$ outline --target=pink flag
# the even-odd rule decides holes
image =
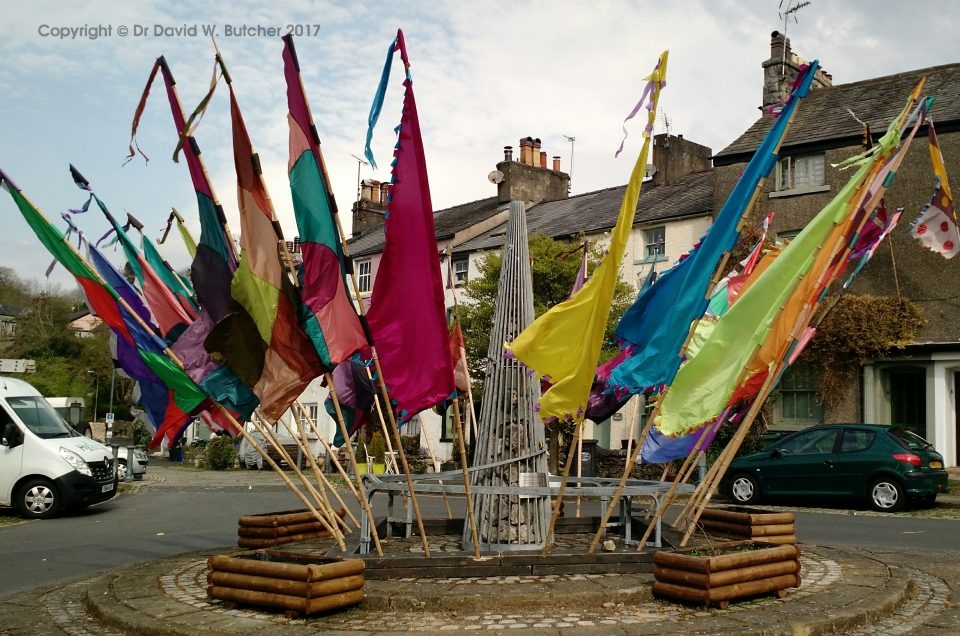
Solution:
[[[398,418],[405,422],[419,412],[440,403],[454,392],[454,377],[448,342],[443,286],[423,146],[403,35],[400,29],[389,50],[384,74],[386,79],[394,53],[399,50],[406,73],[402,116],[394,156],[391,193],[385,223],[385,244],[372,290],[370,310],[367,317],[380,362],[383,378]],[[369,139],[382,103],[386,80],[381,83],[371,114]]]

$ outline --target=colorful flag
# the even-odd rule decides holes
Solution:
[[[710,336],[680,369],[661,403],[661,414],[655,426],[667,436],[685,434],[717,416],[730,403],[735,390],[740,391],[745,399],[756,393],[760,386],[750,386],[778,366],[811,318],[821,292],[841,271],[831,269],[838,263],[846,265],[846,259],[836,259],[843,247],[853,245],[853,221],[861,210],[878,204],[883,190],[895,174],[884,170],[900,142],[902,127],[916,97],[911,95],[911,101],[874,148],[847,163],[860,166],[857,172],[822,211],[818,213],[717,322]]]
[[[218,355],[260,399],[262,415],[269,421],[277,421],[315,377],[323,373],[323,367],[311,342],[300,326],[297,317],[301,302],[292,280],[278,223],[261,174],[258,156],[254,152],[238,105],[233,87],[229,84],[236,174],[238,182],[238,201],[240,209],[242,258],[231,283],[232,304],[229,313],[217,322],[205,343],[207,350]]]
[[[177,227],[191,260],[196,257],[197,249],[197,245],[185,224],[183,218],[177,210],[173,208],[168,218],[167,224],[161,237],[157,240],[158,244],[163,244],[167,238],[173,222],[176,219]]]
[[[682,360],[682,350],[692,322],[700,318],[706,309],[708,288],[722,257],[732,249],[739,236],[738,224],[754,198],[760,183],[773,168],[778,158],[779,148],[801,99],[807,95],[819,65],[815,60],[800,75],[791,97],[749,162],[700,244],[685,258],[659,277],[658,282],[638,298],[621,318],[616,330],[616,336],[625,343],[635,346],[634,354],[611,372],[610,385],[632,393],[655,392],[672,381]]]
[[[131,376],[150,373],[160,380],[158,385],[166,388],[168,401],[158,428],[164,426],[178,426],[188,418],[187,414],[197,409],[206,398],[196,385],[165,354],[165,345],[156,335],[148,330],[113,288],[105,284],[103,280],[78,253],[67,244],[63,237],[26,198],[6,174],[0,171],[0,185],[9,192],[24,218],[46,248],[76,279],[91,310],[110,327],[117,336],[118,349],[122,345],[126,352],[118,352],[119,360],[134,372]]]
[[[284,70],[287,86],[290,158],[288,168],[294,210],[299,231],[303,265],[300,272],[303,305],[301,324],[313,343],[325,368],[331,369],[367,344],[357,313],[348,295],[344,277],[345,266],[336,214],[336,203],[331,193],[320,147],[319,136],[313,122],[301,80],[299,65],[292,38],[289,34],[284,39]]]
[[[201,231],[200,238],[196,246],[196,254],[191,265],[191,276],[199,305],[205,311],[210,312],[214,323],[224,316],[231,302],[230,282],[237,265],[234,246],[226,226],[226,218],[207,175],[196,140],[188,128],[176,88],[176,83],[163,55],[156,60],[136,110],[131,129],[131,157],[137,129],[153,81],[158,71],[162,74],[174,122],[197,197]],[[213,87],[204,101],[208,101]]]
[[[198,144],[188,128],[176,89],[176,83],[163,56],[156,60],[137,108],[131,128],[131,157],[137,129],[153,81],[159,70],[163,76],[170,108],[197,198],[201,231],[199,243],[194,242],[175,209],[172,214],[176,218],[185,242],[194,255],[191,265],[191,277],[200,309],[200,319],[193,321],[171,347],[183,363],[188,374],[218,402],[244,419],[248,419],[258,404],[258,399],[232,370],[214,361],[204,347],[204,342],[217,321],[225,315],[230,303],[230,284],[237,265],[233,244],[226,226],[226,219],[222,208],[217,199],[205,169]],[[213,83],[205,103],[213,90]]]
[[[923,207],[910,229],[911,235],[917,239],[927,249],[940,254],[946,259],[950,259],[960,251],[960,232],[953,218],[955,213],[952,200],[942,182],[939,182],[930,202]]]
[[[153,315],[163,337],[171,341],[196,318],[196,311],[190,304],[184,305],[173,294],[167,283],[144,257],[106,206],[92,190],[88,182],[73,165],[70,166],[71,175],[76,185],[90,194],[82,209],[87,210],[91,201],[95,202],[110,224],[123,250],[127,261],[136,278],[148,306]]]
[[[465,341],[461,326],[459,321],[455,321],[450,333],[449,340],[450,353],[454,371],[455,386],[458,392],[467,393],[471,387],[471,380],[467,362],[467,355],[465,349]]]
[[[369,145],[382,106],[394,52],[399,51],[405,70],[403,107],[392,173],[392,184],[385,222],[385,242],[371,296],[367,319],[380,362],[382,377],[399,421],[405,422],[421,411],[440,403],[455,391],[453,370],[448,341],[443,287],[424,152],[403,33],[399,30],[389,48],[383,74],[370,114],[366,153],[369,160],[374,164]]]
[[[541,395],[538,408],[541,419],[548,421],[558,419],[579,420],[584,417],[600,351],[620,266],[631,232],[647,161],[651,133],[661,89],[665,84],[668,54],[664,51],[653,72],[645,79],[647,83],[639,104],[647,103],[648,117],[643,144],[629,181],[606,255],[584,286],[567,300],[555,306],[538,318],[506,346],[511,354],[550,383],[550,387]]]
[[[351,436],[369,420],[371,407],[375,398],[375,391],[366,367],[358,358],[351,358],[337,365],[331,374],[334,388],[342,416],[349,435]],[[332,419],[337,420],[336,409],[331,396],[324,401],[325,409]],[[344,442],[342,431],[338,425],[333,441],[334,446],[341,446]]]

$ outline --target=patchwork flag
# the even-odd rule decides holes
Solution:
[[[294,211],[300,235],[302,266],[300,272],[302,300],[301,324],[313,343],[324,367],[331,369],[367,345],[360,321],[346,288],[344,276],[345,265],[339,229],[336,220],[336,204],[331,192],[320,148],[320,139],[313,121],[301,80],[299,65],[292,37],[288,34],[284,39],[283,61],[287,88],[290,157],[288,168]]]
[[[312,343],[301,327],[298,318],[301,303],[300,296],[290,277],[289,265],[272,204],[261,173],[259,158],[254,152],[232,85],[229,84],[235,165],[238,184],[238,201],[240,210],[242,258],[231,283],[232,302],[226,315],[218,321],[205,341],[207,350],[218,355],[259,398],[261,412],[265,419],[275,423],[313,380],[325,371]]]

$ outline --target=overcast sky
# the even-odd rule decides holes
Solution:
[[[357,193],[358,156],[362,156],[368,114],[390,42],[400,27],[406,36],[435,210],[495,194],[487,176],[509,146],[526,136],[539,137],[548,156],[560,155],[563,171],[572,171],[572,192],[577,194],[625,183],[640,146],[642,125],[631,122],[624,154],[614,160],[624,118],[639,98],[644,82],[662,49],[671,52],[656,133],[668,130],[720,152],[757,118],[762,92],[762,62],[770,56],[770,32],[784,29],[780,0],[538,1],[409,2],[273,0],[269,2],[160,0],[83,2],[50,0],[36,3],[21,2],[0,21],[0,166],[60,228],[60,213],[85,199],[69,178],[68,164],[75,164],[115,215],[127,210],[143,221],[150,236],[158,236],[172,207],[178,208],[199,235],[195,198],[185,164],[171,161],[176,135],[159,81],[140,124],[139,144],[152,161],[135,160],[124,166],[133,114],[155,57],[166,55],[186,110],[192,110],[207,89],[213,66],[213,47],[202,26],[214,27],[287,239],[296,234],[287,179],[287,124],[280,38],[236,32],[269,26],[284,32],[292,24],[307,32],[295,39],[306,87],[343,220],[349,232],[350,207]],[[794,52],[806,59],[818,59],[837,84],[960,61],[960,43],[952,20],[958,5],[941,0],[811,0],[786,26]],[[238,228],[227,92],[219,89],[195,136],[232,228]],[[0,198],[0,262],[27,280],[72,289],[72,280],[58,267],[47,283],[42,273],[51,260],[27,227],[6,192]],[[360,177],[387,180],[401,93],[398,62],[373,144],[380,171],[360,164]],[[159,249],[177,268],[189,265],[184,247],[175,236]],[[98,212],[77,219],[86,234],[99,237],[107,227]]]

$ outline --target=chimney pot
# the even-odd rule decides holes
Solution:
[[[547,167],[547,154],[545,151],[541,151],[539,155],[540,165],[541,168],[546,169]]]
[[[560,156],[554,156],[553,159],[553,170],[558,172],[561,170],[560,161]]]
[[[509,162],[513,160],[512,154],[513,150],[513,147],[508,145],[509,146],[504,146],[504,161]]]

